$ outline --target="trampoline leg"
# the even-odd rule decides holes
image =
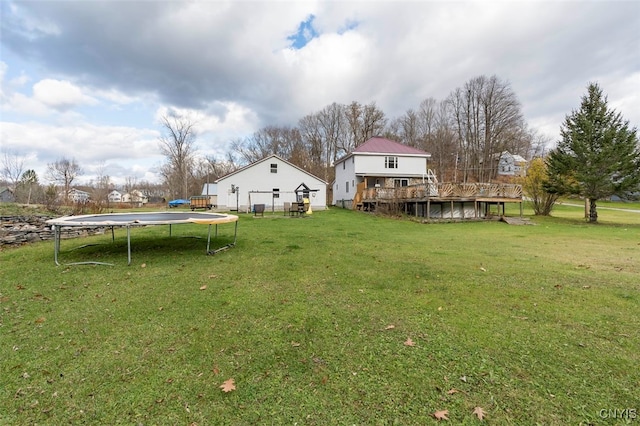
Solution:
[[[172,234],[172,226],[173,225],[169,224],[169,235],[171,238]]]
[[[207,244],[207,254],[210,255],[214,255],[219,252],[225,250],[226,250],[235,246],[237,239],[237,231],[238,223],[236,220],[235,225],[234,235],[234,239],[233,243],[230,243],[224,246],[212,251],[210,249],[210,245],[209,245],[211,229],[211,224],[209,224],[209,232]],[[217,227],[218,225],[216,223],[216,238],[217,236]]]
[[[60,266],[60,263],[58,261],[58,255],[60,247],[60,230],[58,225],[54,225],[54,261],[57,266]]]
[[[111,226],[112,238],[112,242],[115,242],[114,227],[115,226]]]
[[[132,264],[131,263],[131,251],[130,232],[130,226],[127,225],[127,241],[128,259],[128,265]]]
[[[238,221],[235,221],[235,223],[234,238],[233,245],[231,246],[235,246],[236,244],[237,239],[237,235]]]

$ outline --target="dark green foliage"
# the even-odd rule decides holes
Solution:
[[[548,172],[548,179],[545,185],[547,191],[561,195],[578,195],[590,200],[589,222],[597,222],[596,201],[614,195],[625,197],[638,190],[640,183],[640,151],[636,128],[630,126],[628,121],[623,121],[621,114],[608,108],[606,98],[597,84],[593,83],[588,86],[588,94],[583,97],[580,109],[567,116],[561,128],[561,140],[547,158]]]

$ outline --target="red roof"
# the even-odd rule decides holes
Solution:
[[[396,154],[422,155],[431,156],[428,153],[419,149],[412,147],[381,137],[373,137],[354,149],[353,153],[373,153]]]

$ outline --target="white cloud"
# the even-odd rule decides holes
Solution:
[[[34,99],[48,106],[60,111],[68,110],[83,105],[95,105],[98,101],[94,98],[83,93],[82,89],[68,81],[64,81],[51,79],[45,79],[34,84],[33,89]]]
[[[157,118],[169,109],[191,114],[197,119],[198,145],[204,155],[219,154],[230,140],[248,135],[265,125],[295,125],[299,119],[334,102],[375,102],[392,120],[429,97],[443,99],[474,76],[494,74],[511,83],[530,125],[555,140],[564,117],[579,103],[589,81],[599,81],[613,106],[634,124],[640,123],[640,55],[636,28],[640,27],[640,2],[544,2],[534,1],[500,2],[336,1],[258,2],[99,2],[65,2],[10,2],[9,12],[3,16],[3,47],[13,54],[6,59],[9,67],[26,68],[19,77],[7,82],[7,66],[1,64],[2,102],[3,120],[19,122],[38,120],[33,126],[49,126],[40,136],[28,131],[23,146],[42,146],[39,139],[56,138],[50,145],[77,153],[88,147],[97,154],[85,161],[104,159],[114,166],[129,163],[117,153],[131,148],[134,160],[141,151],[152,157],[160,128]],[[312,14],[316,35],[299,50],[290,49],[291,37]],[[128,139],[123,128],[148,136]],[[38,81],[30,93],[27,81]],[[131,160],[131,167],[149,163]],[[116,145],[117,151],[96,145]]]

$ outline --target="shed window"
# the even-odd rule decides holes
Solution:
[[[391,169],[395,169],[398,168],[398,157],[394,156],[386,156],[385,159],[385,168]]]
[[[397,187],[404,187],[408,186],[408,179],[394,179],[394,186]]]
[[[271,163],[270,166],[270,172],[273,173],[277,173],[277,165],[278,167],[277,163]]]
[[[346,193],[349,193],[349,183],[347,180],[346,185]]]

